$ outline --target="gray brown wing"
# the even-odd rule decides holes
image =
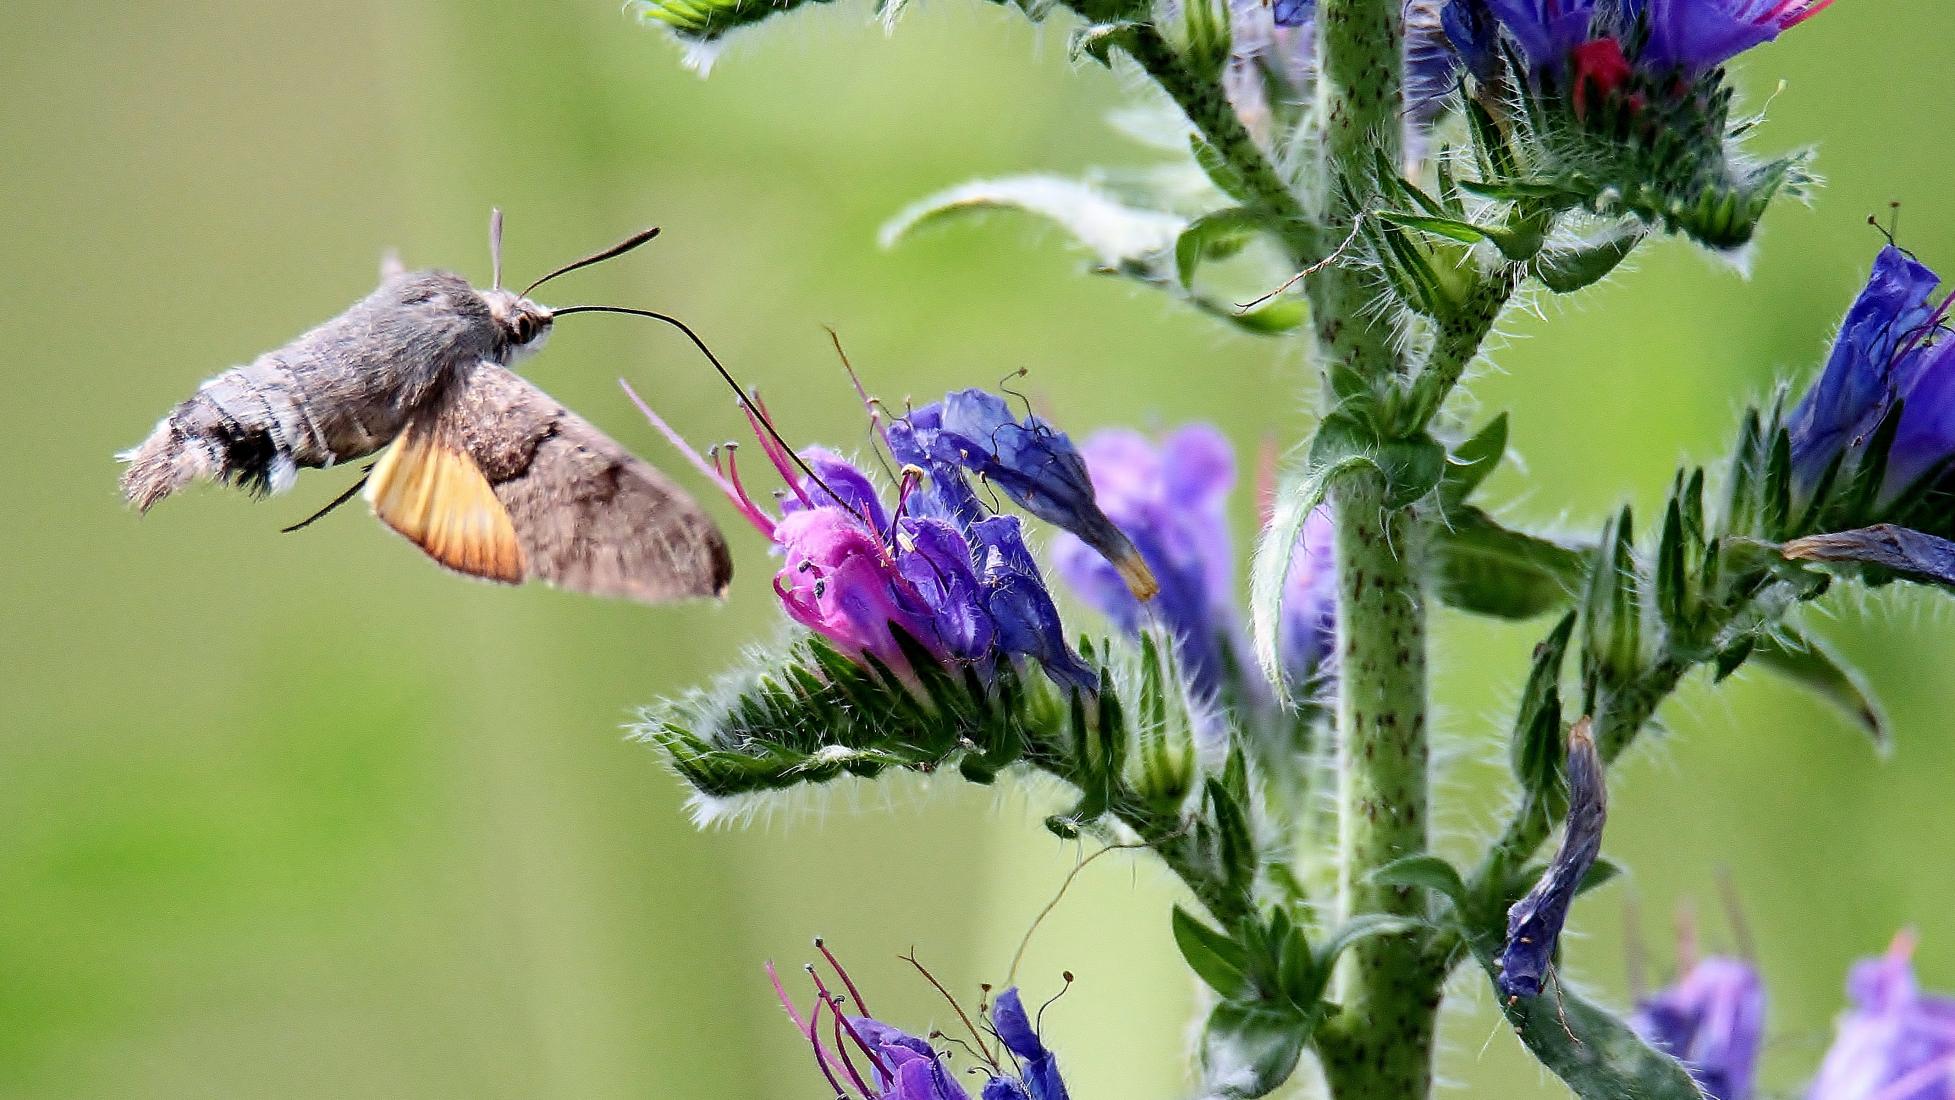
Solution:
[[[695,502],[671,480],[525,380],[501,367],[484,361],[419,417],[402,440],[403,459],[383,461],[367,491],[379,517],[448,567],[494,580],[538,579],[573,590],[652,603],[723,594],[731,575],[731,560],[721,533]],[[483,514],[482,495],[456,467],[472,467],[508,522]],[[513,567],[507,543],[512,535],[518,551]]]

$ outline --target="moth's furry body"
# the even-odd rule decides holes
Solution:
[[[416,411],[479,361],[506,365],[547,333],[548,313],[529,344],[517,343],[512,327],[498,320],[529,304],[506,291],[477,292],[465,279],[442,271],[398,273],[342,314],[248,364],[212,377],[161,421],[147,441],[124,456],[130,464],[122,479],[123,494],[142,511],[199,478],[235,484],[262,495],[288,489],[298,468],[326,467],[368,456],[393,440]]]
[[[367,498],[380,519],[445,567],[483,579],[515,584],[532,577],[580,591],[652,602],[721,594],[732,574],[730,557],[719,531],[692,500],[667,478],[505,367],[544,344],[553,321],[552,311],[506,289],[477,290],[456,274],[427,271],[388,273],[378,289],[337,317],[250,363],[215,376],[163,418],[146,442],[119,457],[128,463],[120,483],[127,500],[143,511],[196,480],[210,479],[265,495],[287,489],[301,467],[326,467],[368,456],[391,444],[367,482]]]

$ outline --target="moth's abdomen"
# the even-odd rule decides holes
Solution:
[[[130,463],[120,483],[129,502],[144,510],[192,481],[207,479],[237,485],[260,495],[287,489],[300,467],[322,467],[363,457],[383,447],[398,434],[409,415],[469,367],[482,360],[501,361],[509,353],[486,302],[460,277],[440,271],[397,275],[342,314],[244,367],[234,368],[205,382],[190,399],[176,406],[143,444],[120,457]]]
[[[368,454],[388,442],[398,423],[379,426],[379,432],[336,433],[344,438],[329,439],[321,434],[304,391],[275,356],[268,356],[245,368],[235,368],[205,382],[195,394],[172,410],[140,446],[120,456],[129,463],[120,483],[127,501],[144,511],[176,490],[202,478],[238,486],[260,496],[289,489],[299,467],[321,467]]]

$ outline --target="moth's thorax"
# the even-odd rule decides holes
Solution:
[[[540,349],[547,340],[553,319],[551,310],[513,292],[497,288],[482,292],[482,298],[488,307],[504,351],[503,363],[514,362]]]

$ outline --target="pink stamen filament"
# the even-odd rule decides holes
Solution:
[[[840,1055],[849,1078],[864,1094],[873,1097],[877,1094],[863,1078],[855,1066],[844,1037],[845,1023],[838,998],[828,1004],[833,1018],[832,1032],[834,1044]],[[867,1048],[854,1033],[852,1028],[846,1028],[848,1036],[867,1053]],[[887,1079],[886,1071],[882,1076]],[[876,1063],[880,1071],[880,1063]]]
[[[1911,330],[1897,344],[1888,364],[1890,372],[1894,366],[1915,350],[1927,339],[1928,335],[1937,330],[1948,315],[1952,304],[1955,304],[1955,292],[1951,292],[1922,324]]]
[[[731,487],[736,506],[770,541],[774,540],[776,525],[767,516],[766,512],[755,502],[743,483],[737,468],[737,445],[729,443],[724,449],[726,478]]]
[[[821,938],[817,938],[813,943],[837,973],[854,1002],[860,1015],[866,1017],[873,1017],[860,993],[846,970]]]
[[[838,1096],[844,1093],[825,1062],[832,1060],[820,1043],[815,1030],[814,1019],[804,1019],[794,1005],[780,980],[776,969],[770,960],[764,964],[764,968],[782,1006],[797,1031],[813,1045],[825,1076],[835,1088]]]
[[[694,449],[640,397],[629,383],[620,378],[619,383],[631,401],[641,413],[693,467],[719,488],[734,504],[744,517],[771,541],[774,535],[774,525],[738,485],[737,477],[730,481],[714,465],[710,464]]]
[[[831,1066],[836,1064],[821,1042],[818,1032],[819,1015],[826,1001],[819,997],[810,1015],[811,1025],[817,1033],[810,1035],[817,1057],[817,1063],[837,1097],[848,1097],[849,1093],[832,1071]],[[875,1093],[860,1085],[859,1076],[855,1074],[852,1067],[842,1064],[842,1068],[858,1085],[866,1100],[875,1100]]]
[[[773,438],[773,422],[770,414],[756,389],[751,395],[751,403],[743,406],[743,410],[764,451],[779,473],[782,479],[805,506],[813,507],[813,502],[801,484],[802,478],[797,466],[784,447]]]
[[[856,1031],[836,1006],[842,1001],[841,996],[832,994],[812,965],[807,970],[823,1000],[829,1001],[836,1017],[837,1037],[837,1046],[842,1047],[839,1035],[840,1029],[845,1029],[848,1035],[869,1058],[876,1069],[886,1080],[894,1077],[889,1068],[879,1057],[874,1050]],[[842,1053],[846,1061],[847,1055],[845,1047]]]

